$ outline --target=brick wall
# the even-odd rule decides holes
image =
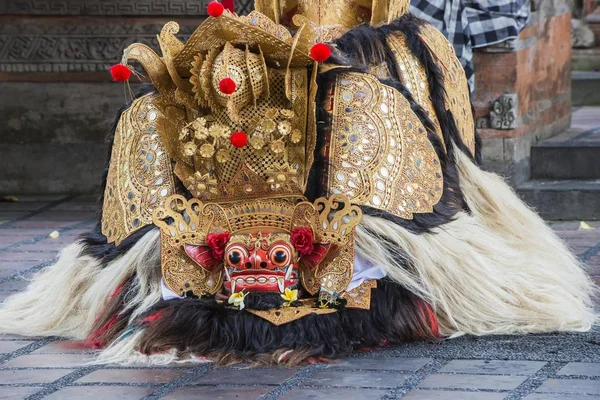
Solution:
[[[484,158],[487,168],[506,175],[515,185],[529,178],[529,158],[531,146],[540,140],[564,132],[570,126],[571,110],[571,14],[565,2],[545,0],[532,3],[533,14],[531,21],[521,33],[518,40],[495,47],[484,49],[475,53],[476,91],[473,98],[479,131],[484,143]],[[517,104],[512,108],[504,106],[500,98],[510,94]],[[494,118],[489,115],[494,108],[501,110],[500,117]],[[513,116],[516,120],[509,129],[507,120]],[[500,120],[507,123],[500,129],[497,124]]]

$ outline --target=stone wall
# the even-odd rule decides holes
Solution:
[[[124,84],[110,82],[109,67],[120,60],[124,48],[135,42],[144,42],[156,48],[156,36],[167,21],[174,20],[180,23],[182,36],[187,36],[203,20],[208,0],[1,0],[0,5],[0,109],[3,117],[0,126],[0,193],[38,193],[93,192],[99,185],[108,147],[104,140],[110,129],[115,113],[125,102]],[[235,1],[239,13],[245,13],[253,1]]]
[[[530,168],[529,158],[531,146],[540,140],[562,133],[569,128],[571,119],[571,13],[566,0],[537,0],[532,2],[532,19],[517,40],[497,46],[484,49],[475,53],[476,91],[473,98],[479,131],[483,141],[483,155],[486,168],[503,174],[515,185],[528,179]]]

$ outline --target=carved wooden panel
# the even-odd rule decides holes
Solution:
[[[210,0],[1,0],[0,5],[0,15],[27,15],[62,16],[69,15],[76,16],[80,15],[97,16],[170,16],[206,17],[206,7]],[[236,0],[236,11],[240,14],[249,12],[253,4],[252,0]]]

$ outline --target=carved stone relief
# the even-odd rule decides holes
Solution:
[[[158,50],[156,35],[163,26],[159,23],[143,23],[119,20],[84,24],[78,23],[12,23],[0,24],[0,72],[103,72],[108,70],[109,66],[119,61],[124,48],[135,42],[143,42]],[[182,37],[188,36],[194,27],[181,25]]]
[[[206,15],[206,6],[210,0],[1,0],[0,5],[0,15],[14,15],[8,20],[0,23],[0,73],[77,72],[104,72],[121,59],[122,51],[131,43],[138,42],[145,43],[158,51],[156,36],[168,20],[177,20],[181,26],[179,38],[186,39]],[[246,13],[253,7],[253,0],[237,0],[236,9],[239,14]],[[51,17],[41,20],[26,18],[31,15],[42,15]],[[81,16],[97,18],[89,18],[84,21],[80,20]],[[117,18],[132,16],[144,18]],[[180,17],[193,17],[194,19],[184,19]],[[58,18],[66,16],[70,18]]]
[[[490,113],[491,129],[507,130],[515,129],[519,126],[518,105],[518,94],[506,94],[501,96],[493,103],[492,110]]]

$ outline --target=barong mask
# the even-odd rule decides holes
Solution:
[[[439,159],[418,116],[412,111],[409,101],[395,88],[384,85],[373,75],[346,71],[342,65],[320,65],[309,55],[316,41],[335,36],[355,25],[356,21],[334,26],[320,23],[338,20],[340,10],[349,9],[348,17],[364,11],[358,3],[344,1],[331,8],[318,6],[320,14],[312,15],[308,2],[298,2],[299,16],[279,5],[273,9],[260,2],[249,16],[238,16],[227,11],[202,23],[185,44],[177,40],[178,25],[170,21],[158,36],[162,57],[143,44],[134,44],[125,50],[122,62],[140,61],[158,93],[138,99],[122,117],[116,131],[104,200],[102,231],[109,241],[118,245],[131,234],[152,223],[161,228],[161,254],[164,285],[177,295],[195,297],[253,292],[280,293],[297,289],[330,305],[345,294],[354,272],[354,228],[361,220],[361,205],[410,220],[415,213],[429,213],[442,196],[443,180]],[[320,197],[311,204],[306,197],[309,175],[316,155],[325,158]],[[386,22],[405,13],[407,5],[404,1],[372,9],[371,24]],[[317,90],[325,91],[323,111],[330,114],[319,154],[315,154],[317,142]],[[336,79],[319,89],[317,83],[318,74],[340,68]],[[312,250],[297,242],[297,238],[313,242]],[[295,27],[295,35],[278,21]]]
[[[165,207],[159,207],[154,214],[154,222],[161,230],[163,278],[168,288],[181,295],[189,293],[197,296],[214,294],[224,286],[226,292],[231,294],[243,291],[285,293],[285,289],[297,289],[301,285],[313,296],[321,289],[333,296],[350,283],[354,259],[353,244],[354,227],[359,223],[362,214],[359,208],[350,204],[343,196],[316,199],[315,203],[304,202],[294,203],[284,200],[257,200],[244,204],[204,204],[196,199],[189,200],[179,195],[173,195],[167,199]],[[318,268],[324,260],[328,262],[324,267]]]

